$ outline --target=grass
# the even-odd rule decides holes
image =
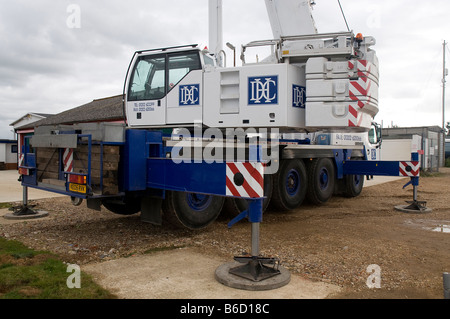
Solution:
[[[68,278],[74,272],[67,272],[67,265],[59,259],[56,255],[43,251],[35,251],[28,248],[18,241],[11,241],[0,237],[0,299],[113,299],[115,296],[95,283],[89,275],[82,272],[80,278],[81,288],[68,288],[67,283]]]
[[[0,203],[0,209],[9,208],[14,207],[9,203]]]

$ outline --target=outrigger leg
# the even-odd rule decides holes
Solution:
[[[402,212],[409,213],[427,213],[432,211],[432,209],[426,206],[427,202],[425,201],[418,201],[417,198],[417,188],[419,184],[419,177],[411,177],[411,180],[406,184],[405,184],[403,188],[405,188],[410,185],[413,185],[413,201],[406,201],[407,205],[403,205],[395,206],[395,209]]]
[[[215,275],[217,280],[223,284],[230,287],[239,289],[256,291],[263,290],[272,290],[287,285],[290,281],[290,273],[280,265],[280,260],[277,258],[266,258],[260,256],[260,244],[259,240],[260,234],[260,224],[262,221],[262,209],[263,199],[249,200],[249,208],[231,221],[227,226],[231,228],[236,223],[245,218],[249,220],[252,225],[251,230],[251,256],[244,256],[234,257],[234,262],[224,264],[217,269]]]
[[[426,206],[427,202],[425,201],[418,201],[418,196],[417,198],[418,191],[417,189],[419,185],[419,176],[413,176],[408,183],[404,185],[403,189],[410,185],[414,186],[413,187],[413,201],[406,201],[406,203],[410,205],[404,205],[396,206],[395,209],[402,212],[409,213],[428,213],[432,211],[432,209]],[[419,162],[419,153],[413,153],[411,158],[413,162]],[[405,168],[408,170],[408,167]]]
[[[23,187],[23,198],[22,205],[18,206],[12,208],[13,212],[8,214],[4,215],[4,218],[9,219],[34,219],[44,217],[48,215],[48,212],[38,211],[33,210],[34,205],[32,206],[28,205],[28,187],[24,186]]]

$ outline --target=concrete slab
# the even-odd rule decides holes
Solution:
[[[16,170],[7,170],[5,171],[0,171],[0,203],[13,202],[17,202],[22,201],[23,195],[23,188],[21,184],[18,180],[20,176]],[[58,194],[54,193],[35,189],[31,188],[28,188],[28,200],[34,200],[46,198],[51,198],[65,196]]]
[[[82,266],[81,270],[91,275],[99,284],[108,289],[122,299],[323,299],[342,290],[339,286],[321,282],[313,282],[292,274],[289,284],[277,289],[265,291],[248,291],[228,287],[218,282],[215,278],[216,268],[228,261],[212,256],[206,256],[192,248],[182,248],[171,251],[153,253],[149,255],[125,258],[108,261],[101,263]]]

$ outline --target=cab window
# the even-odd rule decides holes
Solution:
[[[198,50],[190,52],[181,52],[157,55],[143,56],[139,58],[133,70],[130,84],[128,92],[128,101],[156,100],[162,98],[184,78],[187,74],[193,70],[197,70],[202,69]]]
[[[168,79],[169,91],[173,88],[189,73],[193,70],[201,69],[201,65],[198,51],[187,53],[179,53],[169,54],[168,59],[168,71],[169,69]]]

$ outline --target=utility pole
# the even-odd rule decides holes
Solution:
[[[446,134],[445,119],[445,104],[446,82],[446,77],[448,74],[448,70],[446,67],[446,48],[447,44],[445,40],[444,39],[443,48],[443,76],[442,81],[443,85],[442,100],[442,127],[443,131],[442,136],[442,141],[440,146],[442,149],[444,155],[441,157],[439,151],[439,162],[441,162],[441,164],[442,168],[445,164],[445,138]]]
[[[445,100],[446,82],[446,77],[448,74],[448,70],[446,67],[446,45],[447,45],[446,41],[444,41],[443,46],[443,77],[442,81],[443,85],[442,102],[442,127],[445,131]]]

